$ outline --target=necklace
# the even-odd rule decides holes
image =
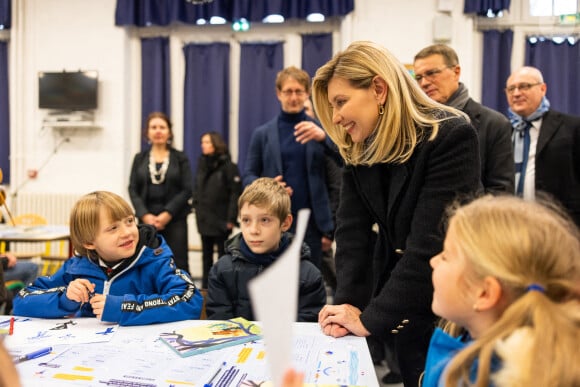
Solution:
[[[149,170],[150,176],[152,183],[156,185],[161,184],[165,181],[165,177],[168,169],[169,163],[169,154],[165,157],[159,170],[156,169],[156,164],[155,159],[152,152],[150,152],[149,163]]]

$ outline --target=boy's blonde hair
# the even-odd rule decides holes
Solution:
[[[70,233],[71,241],[75,254],[79,256],[88,256],[89,252],[84,246],[85,244],[92,243],[98,232],[100,217],[100,209],[103,208],[107,211],[112,221],[119,221],[131,216],[135,215],[130,205],[120,196],[111,192],[103,191],[96,191],[85,195],[76,202],[71,211],[70,218]]]
[[[356,165],[370,165],[378,163],[403,163],[410,159],[417,144],[423,140],[427,133],[425,129],[430,128],[429,140],[436,137],[444,111],[449,112],[454,116],[466,116],[458,110],[440,104],[428,97],[420,88],[404,66],[384,47],[369,41],[353,42],[345,51],[338,53],[328,62],[317,70],[312,86],[314,107],[319,119],[328,135],[337,146],[341,155],[347,164]],[[334,76],[348,81],[351,86],[357,89],[368,89],[377,75],[386,82],[388,91],[386,103],[382,107],[385,111],[380,115],[380,107],[377,103],[377,116],[379,120],[373,134],[364,142],[354,143],[348,133],[339,125],[333,124],[333,110],[328,101],[328,84]]]
[[[291,202],[290,197],[285,188],[278,182],[272,178],[267,177],[263,177],[257,179],[245,188],[238,200],[238,208],[241,210],[244,204],[252,205],[267,209],[270,213],[274,215],[279,219],[282,224],[291,212]]]
[[[527,201],[514,197],[496,197],[486,196],[454,210],[451,220],[456,234],[456,240],[467,261],[468,273],[476,278],[494,277],[501,283],[502,291],[507,295],[509,305],[496,323],[472,344],[455,356],[447,369],[445,385],[469,385],[469,372],[475,360],[479,363],[476,386],[489,386],[490,377],[497,386],[565,386],[580,385],[580,357],[578,347],[580,340],[580,237],[578,229],[572,221],[553,205],[543,204]],[[490,365],[493,354],[501,356],[502,366],[500,371],[490,376]],[[521,347],[515,348],[505,343],[520,341],[525,335],[528,349],[522,354]],[[459,328],[451,323],[448,330],[456,335]],[[540,285],[540,290],[531,290],[529,285]]]

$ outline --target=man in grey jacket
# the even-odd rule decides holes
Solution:
[[[486,193],[514,193],[514,169],[513,152],[511,140],[511,124],[505,116],[476,102],[469,96],[468,91],[464,84],[459,81],[461,72],[457,54],[451,47],[441,44],[436,44],[425,48],[415,55],[414,62],[415,78],[420,86],[431,99],[462,111],[468,115],[479,136],[481,164],[481,173],[482,183]]]

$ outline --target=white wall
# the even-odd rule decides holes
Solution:
[[[127,162],[125,154],[134,152],[129,143],[134,134],[126,127],[127,117],[135,100],[126,95],[131,82],[127,69],[128,56],[127,49],[128,44],[125,29],[113,27],[115,0],[84,1],[72,0],[15,0],[13,4],[13,26],[10,42],[10,63],[11,119],[12,191],[23,184],[22,190],[31,191],[84,193],[96,189],[106,189],[121,192],[125,190]],[[96,113],[96,121],[101,126],[100,130],[81,129],[74,133],[68,131],[60,133],[50,128],[43,128],[43,121],[46,111],[37,109],[38,71],[74,71],[79,69],[86,70],[94,69],[99,71],[99,107]],[[42,168],[35,180],[26,181],[26,170]],[[63,143],[55,154],[54,149],[66,137],[70,137],[70,142]]]
[[[141,133],[140,122],[140,35],[136,30],[113,26],[116,0],[13,0],[13,26],[10,32],[10,58],[12,185],[9,192],[19,188],[23,191],[83,193],[98,189],[111,190],[126,196],[130,163],[139,146]],[[396,1],[374,0],[355,0],[355,12],[345,18],[340,28],[335,28],[336,50],[341,49],[354,40],[373,40],[383,44],[405,63],[412,63],[414,54],[423,47],[433,43],[433,21],[438,0],[414,0]],[[63,70],[94,69],[99,71],[99,107],[96,113],[96,122],[102,129],[59,132],[41,125],[46,111],[37,109],[37,72],[42,71],[58,71]],[[278,37],[286,41],[286,64],[300,64],[300,52],[295,35],[295,27],[257,27],[249,34],[233,34],[228,26],[201,30],[197,27],[171,27],[171,41],[173,108],[172,116],[175,126],[177,148],[182,144],[182,83],[184,67],[181,46],[188,41],[228,40],[233,41]],[[481,35],[473,31],[473,22],[462,14],[463,0],[452,0],[453,36],[450,44],[458,51],[463,69],[463,79],[476,99],[480,94]],[[232,99],[232,131],[235,131],[237,98]],[[36,180],[27,180],[28,169],[41,169]],[[236,155],[237,136],[232,133],[232,152]],[[66,136],[71,139],[54,151]],[[234,71],[232,75],[234,82],[238,74]],[[154,35],[155,30],[144,33]],[[311,26],[312,30],[323,27]]]

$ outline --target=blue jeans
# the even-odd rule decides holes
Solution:
[[[32,282],[37,278],[38,274],[38,265],[35,263],[27,261],[17,261],[17,263],[12,267],[4,270],[4,277],[5,281],[18,280],[23,282],[26,286]]]

